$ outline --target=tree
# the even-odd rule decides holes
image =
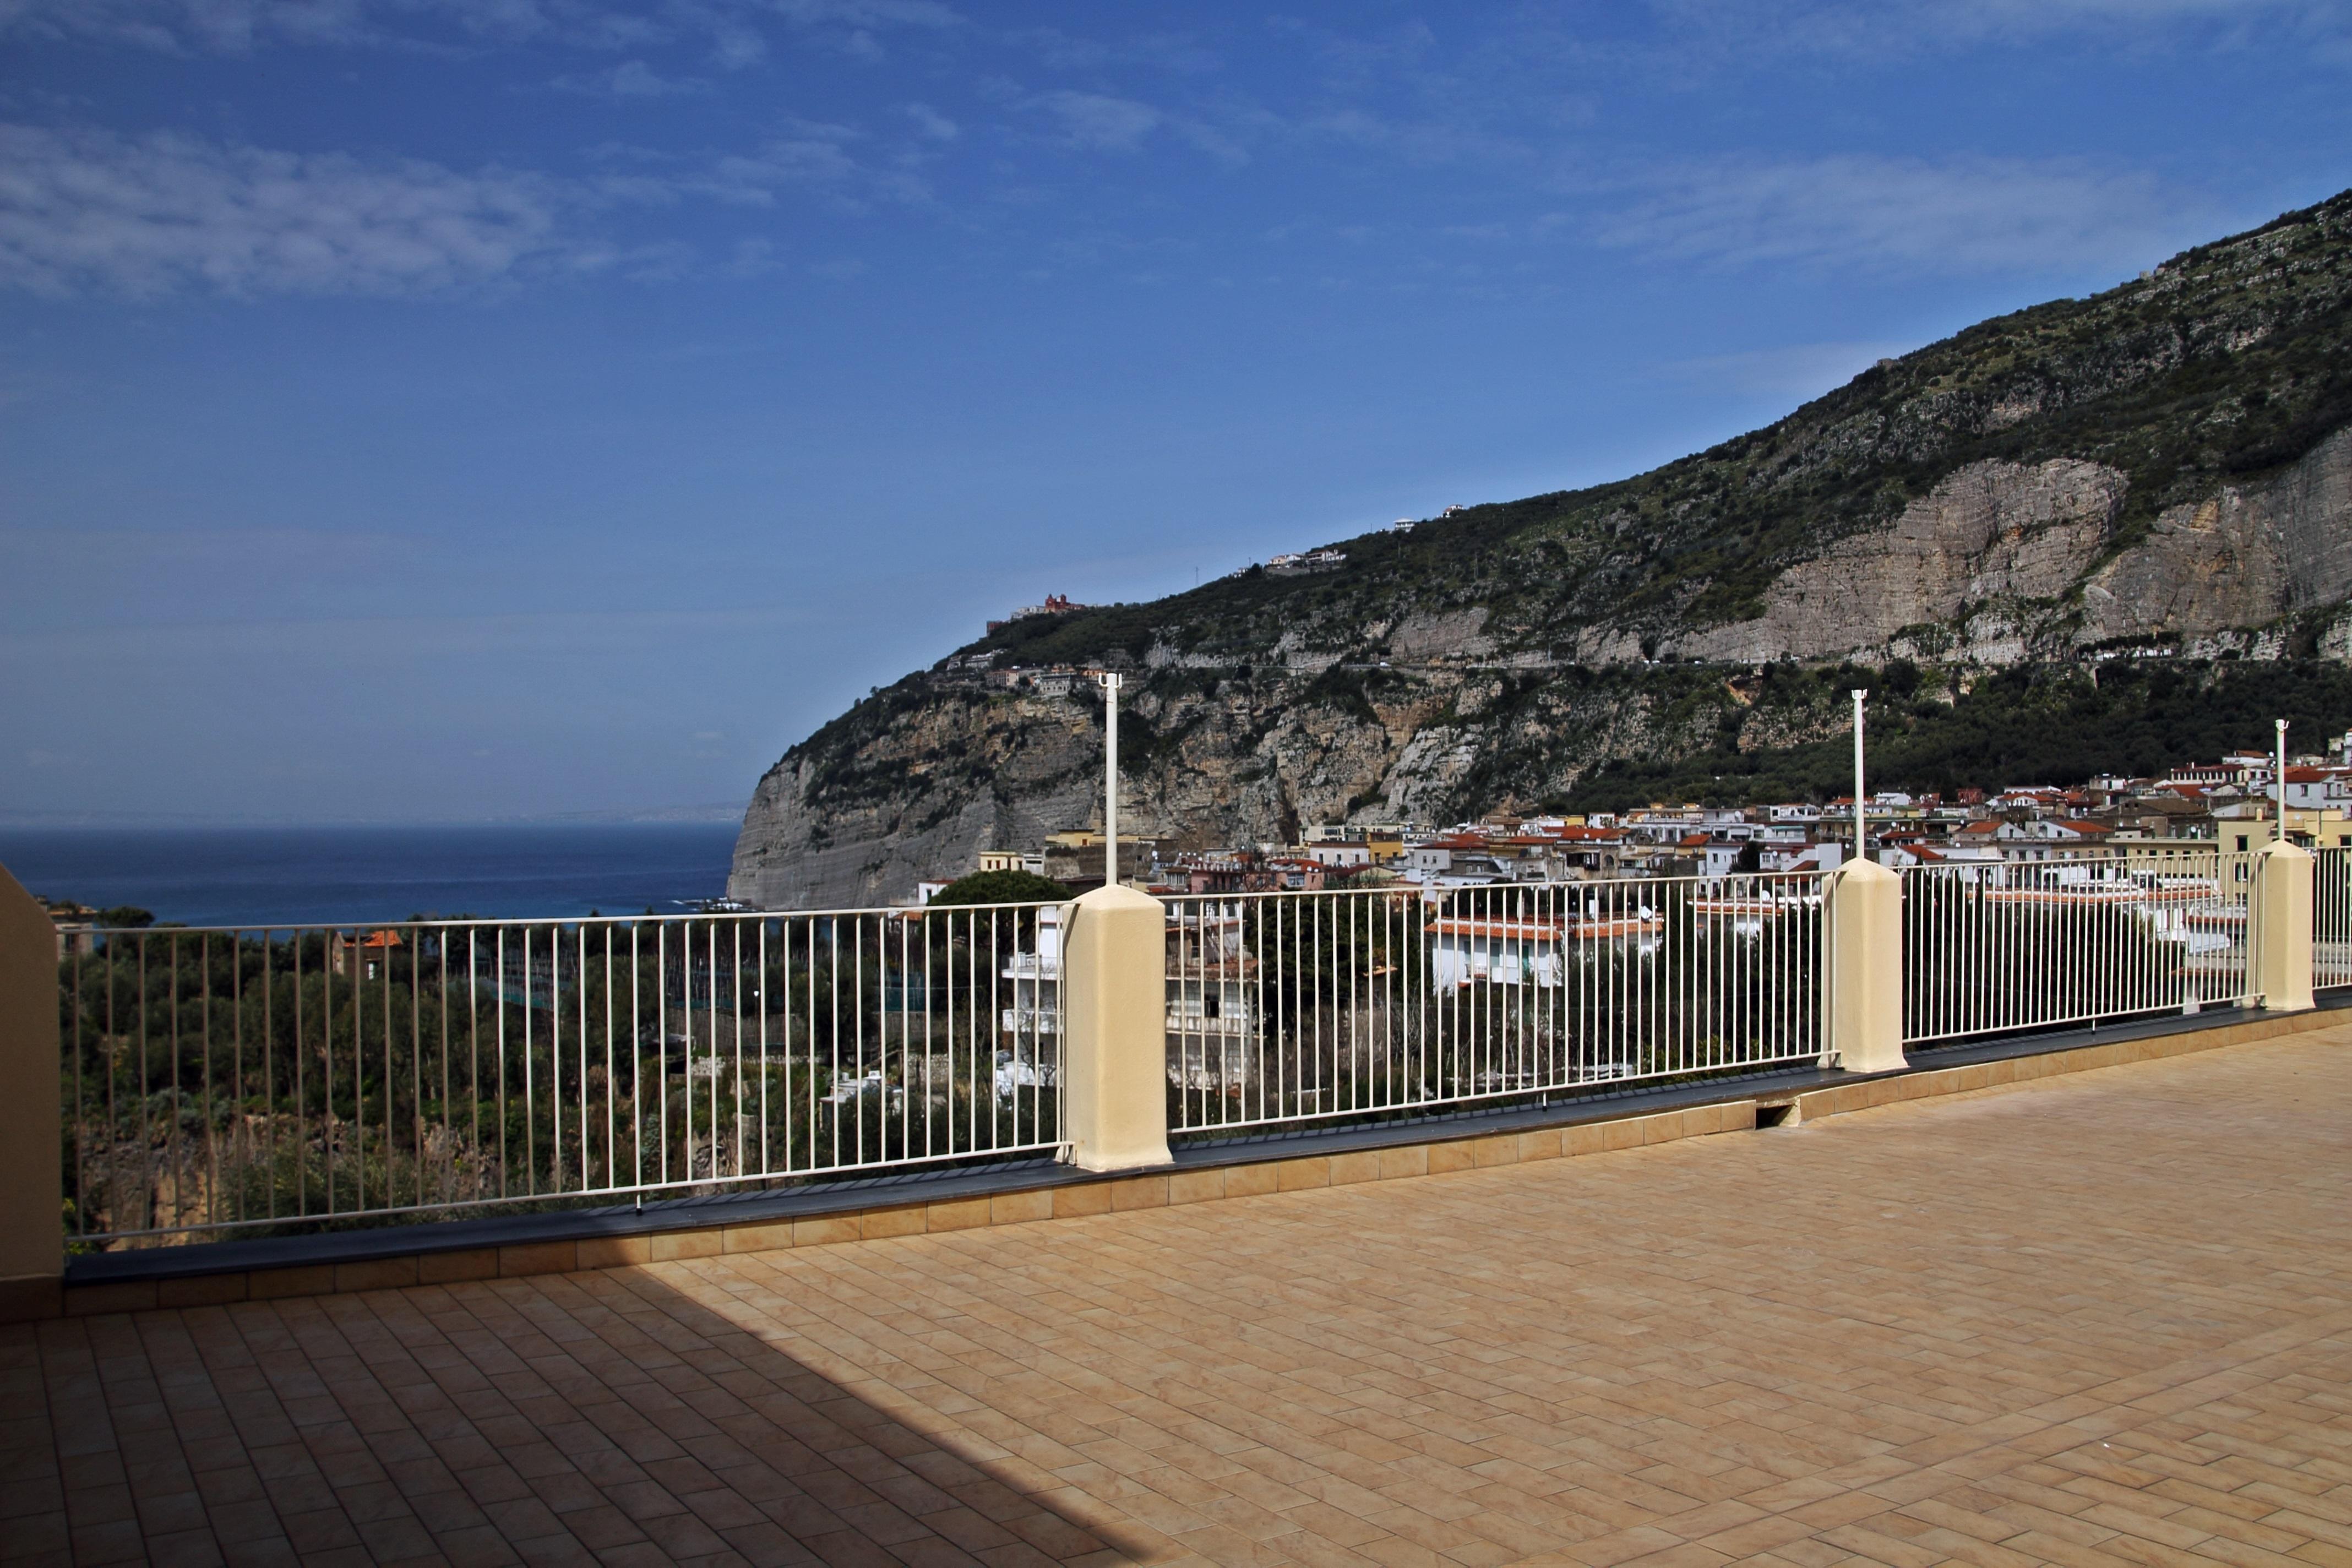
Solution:
[[[930,899],[929,908],[1005,903],[1066,901],[1073,896],[1071,890],[1061,882],[1023,870],[1000,869],[974,873],[953,881]]]

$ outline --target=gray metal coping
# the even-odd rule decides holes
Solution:
[[[325,1233],[136,1248],[69,1257],[63,1275],[66,1288],[347,1263],[551,1242],[625,1237],[805,1218],[1183,1172],[1578,1125],[1746,1100],[1777,1100],[1823,1088],[1989,1062],[2068,1051],[2133,1038],[2204,1031],[2275,1016],[2231,1007],[2193,1015],[2167,1014],[2088,1027],[1974,1040],[1914,1050],[1907,1068],[1885,1074],[1860,1075],[1806,1067],[1747,1072],[1676,1084],[1570,1093],[1533,1105],[1465,1109],[1364,1125],[1287,1128],[1223,1138],[1195,1136],[1172,1149],[1170,1165],[1108,1173],[1085,1171],[1042,1157],[802,1184],[787,1189],[722,1193],[655,1202],[448,1221],[425,1221]],[[2319,1008],[2352,1008],[2352,990],[2321,995]]]

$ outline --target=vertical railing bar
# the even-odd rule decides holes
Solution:
[[[588,924],[584,921],[574,923],[572,944],[575,966],[574,992],[576,995],[574,1135],[578,1151],[579,1191],[587,1191],[594,1185],[591,1173],[591,1137],[589,1119],[589,1051]],[[557,1016],[561,1016],[561,987],[557,993]],[[556,1190],[562,1191],[563,1184],[559,1180]],[[559,1148],[559,1173],[562,1166]]]
[[[508,1084],[510,1074],[507,1048],[509,1007],[507,994],[506,928],[502,925],[494,927],[495,954],[497,980],[494,989],[496,1033],[496,1106],[499,1155],[499,1190],[501,1198],[510,1195],[512,1155],[509,1146]]]
[[[308,1175],[310,1171],[308,1142],[307,1049],[304,1039],[304,1014],[301,967],[301,929],[290,928],[288,940],[292,959],[293,1045],[296,1104],[297,1172],[296,1193],[298,1215],[306,1215],[310,1213]]]
[[[437,928],[435,938],[437,973],[436,994],[439,1031],[440,1095],[442,1132],[445,1158],[448,1163],[444,1192],[454,1201],[459,1189],[457,1180],[459,1167],[452,1123],[450,1056],[450,1002],[448,978],[448,952],[451,932],[447,926]]]
[[[333,1103],[335,1064],[332,1034],[336,1014],[333,991],[335,944],[341,938],[339,931],[331,929],[323,932],[320,1015],[322,1053],[322,1124],[324,1131],[325,1213],[331,1215],[339,1211],[336,1178],[339,1119]]]
[[[744,1128],[742,1032],[742,921],[739,917],[727,921],[730,934],[731,973],[730,1015],[733,1027],[734,1065],[730,1121],[736,1179],[740,1180],[748,1172],[744,1156]],[[715,928],[713,931],[713,1011],[716,1015]]]
[[[410,1121],[414,1164],[414,1188],[416,1205],[425,1205],[426,1163],[424,1095],[425,1082],[423,1055],[422,1005],[425,976],[421,947],[424,927],[411,926],[408,953],[410,971],[409,995],[412,1023],[409,1064],[412,1091]]]
[[[602,924],[602,953],[605,1136],[604,1155],[604,1188],[611,1191],[621,1186],[617,1159],[617,1130],[616,1114],[619,1093],[614,1037],[614,1025],[613,969],[614,922],[608,921]]]
[[[769,970],[767,948],[770,923],[763,915],[756,924],[757,939],[755,946],[760,1102],[760,1151],[759,1170],[762,1175],[772,1174],[775,1168],[770,1115],[770,1045],[767,1032]]]
[[[641,920],[629,921],[630,998],[629,1031],[631,1037],[632,1078],[630,1086],[632,1159],[632,1186],[641,1189],[646,1184],[644,1167],[646,1104],[643,1043]],[[656,1114],[663,1127],[666,1161],[667,1075],[663,1070]]]

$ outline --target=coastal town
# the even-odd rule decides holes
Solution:
[[[1147,836],[1120,834],[1117,869],[1121,882],[1157,895],[1294,891],[1391,885],[1419,888],[1433,900],[1459,888],[1835,869],[1854,853],[1855,805],[1849,795],[1821,804],[1795,802],[1742,807],[1660,803],[1621,813],[1518,815],[1503,811],[1449,825],[1363,822],[1306,826],[1297,840],[1194,849]],[[2327,752],[2290,757],[2282,792],[2274,759],[2251,751],[2174,767],[2156,777],[2098,776],[2074,787],[2031,784],[1960,788],[1949,795],[1875,792],[1863,805],[1862,834],[1870,858],[1887,867],[2016,865],[2081,859],[2102,849],[2137,865],[2218,848],[2227,865],[2274,837],[2283,792],[2286,838],[2305,847],[2352,846],[2352,731],[2334,738]],[[1024,870],[1081,891],[1104,883],[1108,858],[1103,832],[1092,826],[1054,833],[1034,846],[982,848],[972,866],[943,868],[914,891],[923,904],[960,877],[977,871]]]

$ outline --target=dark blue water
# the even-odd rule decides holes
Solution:
[[[0,862],[31,892],[101,908],[128,904],[150,910],[160,920],[195,925],[394,921],[414,915],[558,918],[590,913],[678,912],[675,900],[723,895],[737,829],[730,825],[74,829],[0,829]]]

